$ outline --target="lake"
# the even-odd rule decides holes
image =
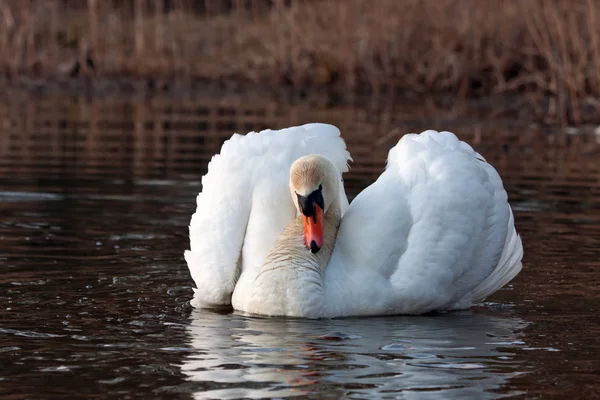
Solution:
[[[600,396],[600,317],[598,306],[600,299],[600,137],[591,129],[554,129],[518,121],[489,107],[458,106],[441,101],[415,106],[408,99],[317,95],[294,96],[274,93],[222,94],[209,90],[192,96],[97,96],[7,91],[0,98],[0,393],[5,399],[144,398],[184,399],[297,397],[324,398],[489,399],[510,396],[518,398],[591,398]],[[263,318],[196,310],[189,305],[193,284],[181,253],[189,246],[187,227],[208,161],[232,133],[290,126],[307,122],[328,122],[339,126],[355,161],[345,179],[349,195],[355,195],[375,179],[384,168],[386,153],[404,133],[433,129],[453,131],[490,161],[503,177],[525,249],[524,270],[510,285],[469,311],[425,316],[322,320]]]

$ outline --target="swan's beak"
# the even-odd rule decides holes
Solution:
[[[304,240],[306,248],[310,250],[313,253],[317,253],[323,245],[324,241],[324,200],[322,194],[322,186],[307,196],[304,196],[297,194],[298,200],[298,205],[304,217]]]
[[[304,216],[304,239],[306,247],[311,250],[312,253],[317,253],[323,245],[324,241],[323,216],[323,209],[315,204],[314,207],[314,216]]]

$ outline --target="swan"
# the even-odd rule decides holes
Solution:
[[[348,171],[349,154],[337,128],[326,124],[314,123],[296,127],[233,135],[209,164],[189,227],[190,245],[184,256],[196,286],[192,306],[200,308],[232,307],[238,311],[256,315],[316,318],[410,314],[466,309],[495,292],[515,277],[522,268],[523,249],[500,176],[484,158],[450,132],[429,131],[404,135],[389,152],[386,167],[377,180],[365,189],[349,204],[343,185],[342,174]]]

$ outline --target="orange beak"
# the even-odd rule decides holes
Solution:
[[[310,216],[304,216],[304,240],[306,248],[311,250],[312,253],[317,253],[324,244],[324,234],[323,209],[318,205],[314,203],[314,215]]]

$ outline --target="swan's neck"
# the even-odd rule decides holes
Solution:
[[[332,254],[341,218],[340,207],[331,205],[324,216],[324,244],[316,255],[307,249],[304,243],[304,234],[303,217],[298,217],[289,224],[276,241],[269,252],[254,281],[253,300],[248,304],[245,311],[271,315],[281,315],[296,316],[317,315],[322,312],[323,292],[323,275]]]
[[[296,266],[314,270],[317,272],[322,273],[326,267],[331,257],[333,250],[341,218],[341,213],[337,205],[332,205],[327,211],[324,216],[324,243],[321,249],[316,254],[307,249],[304,243],[304,232],[303,217],[299,216],[290,223],[281,234],[272,247],[266,258],[260,272],[271,270],[275,266]]]

